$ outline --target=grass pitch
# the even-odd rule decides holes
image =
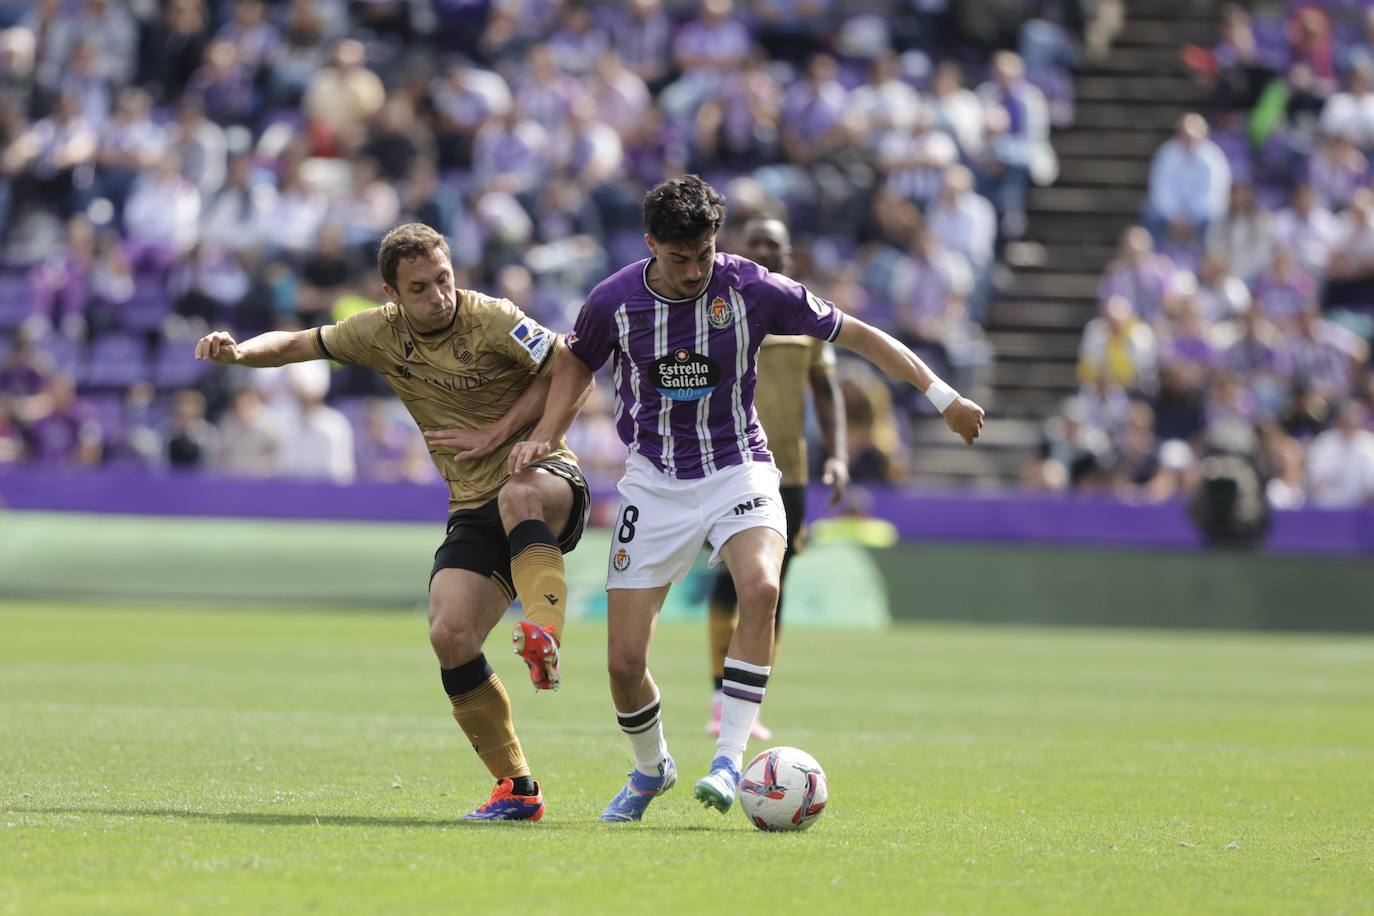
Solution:
[[[903,626],[884,634],[789,630],[764,711],[778,738],[815,754],[830,775],[831,808],[807,834],[763,835],[734,810],[726,817],[697,808],[689,789],[708,761],[704,627],[661,627],[652,666],[665,694],[665,726],[685,784],[655,803],[642,826],[605,826],[594,821],[628,769],[628,749],[613,720],[605,686],[602,629],[574,626],[565,649],[563,692],[533,697],[500,629],[488,654],[511,689],[519,728],[550,808],[543,824],[463,825],[456,818],[484,799],[490,782],[450,718],[419,615],[406,613],[165,610],[27,604],[0,607],[0,912],[636,913],[912,913],[917,912],[1374,913],[1374,639]]]

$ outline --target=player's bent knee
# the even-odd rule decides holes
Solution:
[[[772,614],[777,605],[780,591],[779,581],[771,577],[766,577],[755,580],[739,590],[739,606],[742,614]]]
[[[614,653],[608,657],[608,671],[612,682],[617,685],[629,689],[642,683],[647,671],[647,656],[640,653]]]
[[[508,523],[521,520],[540,517],[542,513],[542,503],[538,488],[531,482],[517,478],[513,478],[504,485],[498,496],[498,507],[504,522]]]
[[[430,640],[437,657],[443,667],[454,667],[472,660],[481,652],[483,639],[470,622],[453,620],[442,615],[431,617],[430,626]]]

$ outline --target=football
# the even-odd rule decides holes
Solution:
[[[741,807],[749,821],[763,831],[799,831],[809,828],[824,812],[829,797],[825,774],[817,761],[804,751],[791,747],[775,747],[762,752],[749,762],[742,775],[740,790]]]

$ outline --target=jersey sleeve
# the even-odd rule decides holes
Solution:
[[[317,327],[312,333],[313,342],[321,355],[337,362],[371,367],[373,357],[378,351],[374,345],[378,331],[383,324],[382,309],[374,308],[356,314],[336,324]]]
[[[569,350],[594,373],[608,360],[618,336],[611,325],[610,312],[596,299],[595,290],[585,303],[576,320],[573,332],[567,340]]]
[[[549,330],[527,315],[509,300],[496,300],[492,318],[487,326],[488,344],[532,375],[543,375],[552,369],[559,346],[557,334]]]
[[[783,275],[760,269],[761,274],[755,282],[755,298],[763,307],[767,332],[782,335],[804,335],[832,342],[838,334],[844,316],[833,303],[817,296],[801,284]]]

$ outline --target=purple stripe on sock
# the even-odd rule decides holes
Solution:
[[[758,704],[762,702],[764,695],[763,691],[758,691],[742,686],[728,683],[723,686],[722,691],[724,695],[738,699],[744,700]]]

